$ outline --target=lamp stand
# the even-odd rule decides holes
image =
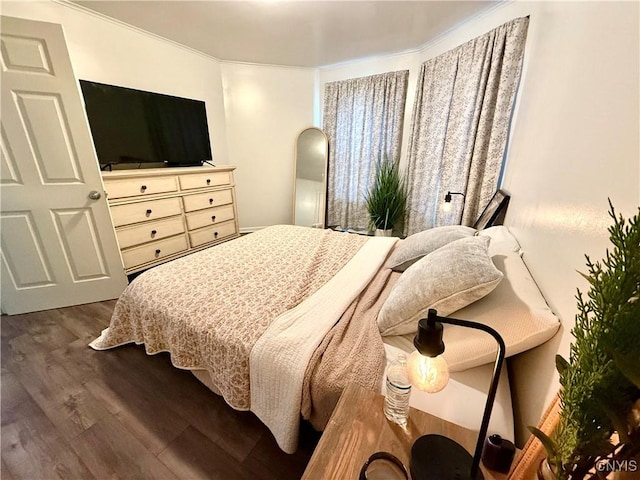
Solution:
[[[411,450],[410,471],[412,480],[469,480],[473,461],[473,457],[458,443],[444,436],[431,434],[419,437],[414,443]],[[477,475],[473,480],[484,480],[482,473],[478,470]]]
[[[412,448],[410,464],[412,480],[463,480],[472,480],[483,479],[479,466],[485,438],[487,434],[491,412],[495,399],[500,374],[504,360],[506,347],[502,338],[494,329],[481,323],[458,319],[438,316],[436,310],[429,309],[427,318],[419,321],[418,331],[414,343],[419,352],[423,353],[434,349],[434,343],[426,341],[431,332],[437,332],[441,340],[443,327],[439,323],[450,324],[483,331],[493,337],[498,346],[495,364],[473,457],[461,446],[452,440],[439,435],[426,435],[417,439]],[[438,354],[445,350],[442,343],[441,351],[433,353]]]

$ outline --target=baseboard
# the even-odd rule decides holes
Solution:
[[[239,228],[239,232],[241,235],[244,234],[252,233],[259,230],[266,228],[268,227],[266,226],[254,226],[252,227],[241,227]]]

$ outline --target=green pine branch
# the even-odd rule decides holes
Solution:
[[[618,216],[610,202],[610,215],[614,222],[608,229],[613,247],[602,261],[594,262],[586,255],[587,274],[582,274],[591,285],[585,296],[579,289],[576,296],[578,312],[572,333],[575,339],[570,348],[569,360],[557,359],[556,364],[560,377],[561,418],[558,427],[550,439],[545,438],[550,462],[555,466],[559,479],[578,480],[584,478],[597,460],[611,454],[612,448],[610,437],[617,431],[622,442],[638,448],[638,435],[630,435],[637,426],[629,423],[628,417],[633,405],[640,397],[640,303],[640,229],[638,214],[626,222],[623,216]]]

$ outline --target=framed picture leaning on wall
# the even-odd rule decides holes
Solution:
[[[472,227],[481,230],[496,225],[501,225],[504,218],[510,197],[505,191],[499,189],[495,193]]]

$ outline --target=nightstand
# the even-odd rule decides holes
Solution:
[[[304,473],[302,479],[307,480],[333,479],[338,480],[358,478],[361,467],[371,454],[378,451],[390,452],[401,460],[408,469],[411,445],[421,435],[432,433],[444,435],[458,442],[472,453],[477,439],[477,433],[418,410],[411,408],[407,425],[403,428],[387,420],[383,412],[384,396],[350,383],[343,392],[339,401]],[[485,480],[505,480],[507,475],[490,472],[481,466]]]

